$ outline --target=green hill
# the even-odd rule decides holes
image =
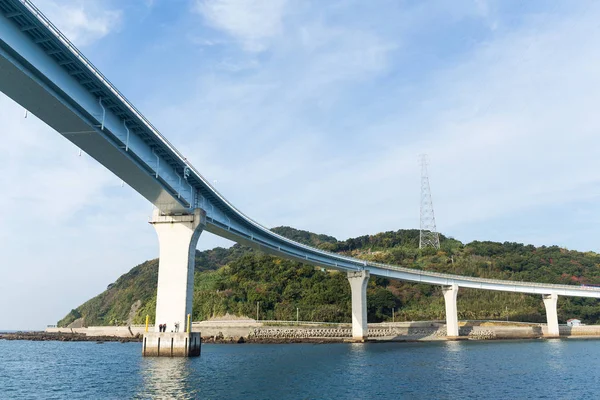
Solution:
[[[297,308],[303,321],[351,322],[350,290],[345,273],[327,270],[267,255],[237,244],[228,249],[218,248],[196,253],[194,320],[203,320],[228,313],[255,317],[256,305],[260,301],[260,319],[295,320]],[[457,240],[440,236],[441,249],[418,250],[419,230],[401,230],[339,241],[332,237],[280,226],[272,231],[294,240],[327,250],[365,259],[413,268],[478,277],[580,285],[600,285],[600,255],[592,252],[583,253],[552,246],[537,247],[517,243],[473,242],[465,245]],[[158,260],[150,260],[133,268],[100,294],[70,312],[57,325],[66,326],[79,319],[87,326],[144,322],[146,314],[153,320],[155,309]],[[391,320],[394,308],[397,321],[444,319],[444,304],[440,287],[402,282],[372,276],[368,288],[368,321],[375,322]],[[512,293],[495,292],[461,288],[458,297],[459,319],[508,319],[518,321],[545,322],[545,313],[540,296]],[[559,297],[559,319],[562,323],[569,318],[579,318],[587,324],[600,321],[600,302],[594,299]]]

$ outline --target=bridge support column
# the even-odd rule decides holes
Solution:
[[[546,311],[547,323],[547,331],[545,335],[547,337],[559,337],[560,334],[557,313],[557,305],[558,295],[555,293],[547,295],[543,295],[543,300]]]
[[[194,283],[194,262],[196,246],[201,233],[206,223],[206,213],[200,209],[196,209],[193,214],[169,216],[160,214],[159,210],[155,210],[151,222],[157,233],[159,241],[159,264],[156,311],[155,332],[151,334],[147,333],[144,339],[144,355],[188,356],[199,355],[199,351],[193,350],[192,345],[197,343],[199,348],[199,333],[191,334],[191,320],[187,316],[192,314],[192,306]],[[163,333],[159,333],[159,325],[166,325]],[[153,348],[158,345],[158,349]],[[169,351],[165,350],[167,346]]]
[[[368,271],[364,270],[362,271],[348,272],[347,276],[351,287],[352,299],[352,332],[353,340],[362,342],[366,340],[368,336],[367,313],[367,301],[366,290],[370,275]]]
[[[457,300],[458,286],[455,284],[448,286],[443,286],[442,289],[444,297],[445,302],[446,318],[446,323],[447,337],[452,338],[459,336],[459,332],[457,310]]]

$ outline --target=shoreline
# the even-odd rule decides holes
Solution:
[[[0,340],[14,341],[14,340],[37,341],[48,341],[91,342],[119,342],[123,343],[128,342],[142,342],[142,336],[127,337],[109,336],[91,336],[81,333],[52,333],[41,331],[28,331],[26,332],[20,332],[0,333]]]
[[[131,337],[105,336],[91,336],[80,333],[50,333],[42,331],[31,331],[27,332],[20,332],[0,333],[0,340],[15,341],[49,341],[72,342],[91,342],[100,343],[109,342],[132,343],[141,343],[143,338],[141,334]],[[495,337],[479,338],[463,336],[457,338],[437,337],[399,336],[391,338],[371,338],[359,343],[387,343],[394,342],[403,343],[451,341],[494,341],[527,340],[570,339],[600,339],[600,335],[577,335],[554,337],[548,337],[540,336],[534,337],[526,335],[520,336],[515,335],[510,337]],[[201,344],[307,344],[358,343],[350,338],[281,338],[227,337],[204,336]]]

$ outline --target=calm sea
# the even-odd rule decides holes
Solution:
[[[524,341],[344,344],[236,345],[203,345],[202,357],[193,359],[141,358],[139,343],[48,342],[0,341],[0,399],[41,399],[169,399],[455,399],[462,398],[485,399],[523,399],[534,398],[561,399],[600,398],[600,340],[550,340]]]

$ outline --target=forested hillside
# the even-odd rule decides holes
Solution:
[[[203,320],[228,313],[256,317],[256,304],[260,301],[260,319],[295,320],[297,308],[303,321],[351,322],[350,289],[345,274],[270,256],[239,245],[227,249],[220,248],[196,253],[194,320]],[[537,247],[517,243],[475,242],[467,244],[441,236],[441,249],[418,250],[419,230],[403,230],[370,235],[339,241],[332,237],[280,226],[273,231],[291,239],[327,250],[365,259],[408,267],[441,272],[480,277],[579,285],[600,285],[600,255],[592,252],[583,253],[552,246]],[[148,314],[153,320],[155,307],[158,261],[153,259],[137,266],[108,287],[106,291],[73,310],[57,324],[64,327],[78,319],[88,326],[131,323],[142,323]],[[368,321],[375,322],[391,320],[394,308],[397,321],[444,319],[444,303],[439,287],[371,277],[368,288]],[[545,314],[540,296],[460,288],[458,299],[459,319],[506,319],[522,321],[545,321]],[[559,321],[577,317],[589,324],[600,321],[600,302],[595,299],[559,297]]]

